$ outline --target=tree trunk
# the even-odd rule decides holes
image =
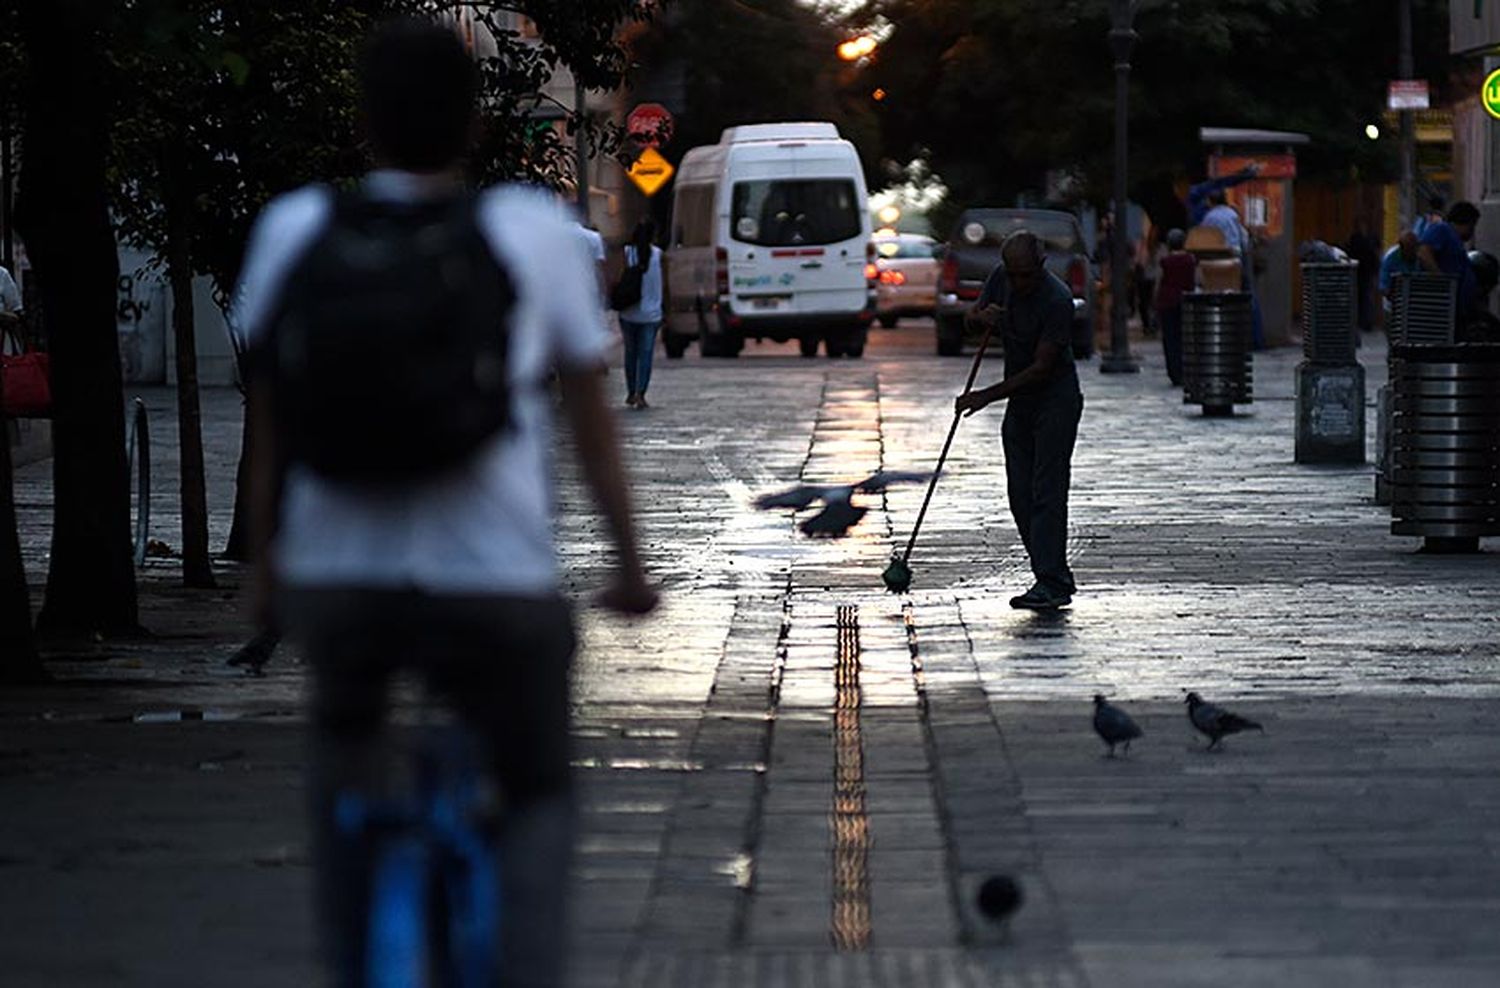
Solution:
[[[0,415],[0,684],[14,684],[44,682],[49,678],[43,669],[35,645],[30,612],[30,601],[18,535],[14,501],[10,442],[6,421]],[[0,401],[3,401],[3,380],[0,380]]]
[[[250,447],[250,433],[252,418],[248,410],[248,392],[242,427],[242,444],[236,476],[236,492],[230,531],[223,554],[226,559],[239,562],[250,562],[249,477],[247,466],[247,453]]]
[[[209,553],[206,483],[200,410],[192,288],[190,190],[181,169],[169,165],[164,171],[166,188],[168,273],[173,299],[173,326],[176,354],[178,426],[179,432],[183,575],[185,587],[212,588],[215,584]]]
[[[87,0],[35,0],[21,5],[21,33],[30,58],[17,218],[41,292],[52,370],[54,506],[51,560],[39,628],[56,631],[129,634],[139,632],[135,575],[132,556],[122,383],[115,310],[118,257],[107,204],[106,159],[108,93],[102,84],[103,49],[95,6]]]

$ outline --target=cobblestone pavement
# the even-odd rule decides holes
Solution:
[[[1368,467],[1314,468],[1293,464],[1293,349],[1257,355],[1256,402],[1231,419],[1204,419],[1167,386],[1154,350],[1140,376],[1103,376],[1081,365],[1087,402],[1074,469],[1073,556],[1081,591],[1071,611],[1048,618],[1010,610],[1005,599],[1030,583],[1004,501],[998,410],[964,422],[914,554],[912,593],[885,595],[878,575],[915,520],[924,490],[912,485],[869,500],[871,512],[846,540],[805,540],[786,514],[753,511],[752,496],[792,481],[850,479],[877,468],[924,469],[935,461],[968,363],[930,357],[930,325],[876,333],[865,360],[802,360],[791,347],[752,345],[741,360],[660,362],[648,412],[622,414],[649,563],[667,589],[661,615],[632,624],[583,607],[575,731],[584,815],[575,871],[574,980],[579,985],[1473,985],[1500,979],[1500,778],[1500,574],[1494,556],[1430,556],[1391,534]],[[281,654],[263,678],[245,678],[221,666],[242,635],[233,569],[214,594],[176,589],[174,563],[161,560],[143,574],[148,642],[58,644],[53,665],[63,685],[0,699],[0,770],[9,808],[0,821],[0,966],[24,984],[299,984],[311,981],[305,841],[299,814],[301,665]],[[598,524],[563,456],[561,538],[571,589],[584,603],[608,565]],[[225,537],[238,435],[238,396],[205,395],[216,545]],[[1187,688],[1227,703],[1266,727],[1207,754],[1182,715]],[[176,545],[170,393],[147,393],[154,418],[157,535]],[[1147,732],[1127,758],[1107,759],[1089,728],[1089,696],[1102,690],[1131,710]],[[46,563],[47,464],[18,472],[23,536],[37,586]],[[978,915],[974,891],[994,873],[1016,875],[1027,899],[1009,927]],[[1371,397],[1385,375],[1382,352],[1364,349]]]

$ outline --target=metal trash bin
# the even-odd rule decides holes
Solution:
[[[1311,363],[1346,366],[1355,362],[1358,338],[1357,319],[1357,263],[1306,263],[1301,265],[1303,292],[1302,321],[1304,358]]]
[[[1294,458],[1297,463],[1363,463],[1365,458],[1365,375],[1355,356],[1358,339],[1357,263],[1310,262],[1302,265],[1303,289],[1302,319],[1304,362],[1296,368],[1296,416]]]
[[[1391,464],[1393,535],[1422,537],[1428,551],[1478,551],[1480,537],[1500,536],[1500,344],[1456,344],[1447,346],[1405,345],[1393,347]]]
[[[1396,274],[1392,280],[1392,308],[1388,324],[1388,335],[1392,346],[1426,344],[1442,345],[1455,343],[1458,282],[1455,277],[1427,272]]]
[[[1207,416],[1233,415],[1233,405],[1252,403],[1252,342],[1253,322],[1251,296],[1244,292],[1190,292],[1183,296],[1183,356],[1184,404],[1199,404]]]
[[[1397,273],[1392,279],[1391,308],[1387,323],[1389,343],[1387,384],[1377,396],[1380,423],[1377,432],[1375,503],[1390,505],[1394,484],[1394,460],[1392,444],[1395,434],[1394,385],[1401,373],[1398,352],[1403,346],[1452,345],[1457,339],[1457,306],[1458,280],[1447,275],[1429,272]]]

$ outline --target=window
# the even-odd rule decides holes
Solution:
[[[736,241],[762,246],[822,245],[848,240],[860,236],[863,205],[858,202],[854,181],[847,179],[799,179],[795,180],[761,180],[736,183],[733,192],[730,233]]]
[[[998,246],[1012,233],[1021,229],[1028,230],[1043,240],[1049,250],[1064,253],[1085,253],[1080,228],[1072,215],[1041,212],[973,210],[965,213],[960,218],[955,239],[967,244]]]
[[[674,206],[676,214],[673,219],[673,245],[680,247],[705,247],[712,243],[714,192],[714,186],[684,186],[677,193]]]

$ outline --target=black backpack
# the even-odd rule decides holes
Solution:
[[[486,441],[512,424],[508,375],[509,321],[516,300],[511,279],[480,231],[473,197],[413,203],[380,202],[358,193],[338,193],[330,223],[302,257],[288,282],[262,358],[272,383],[278,433],[286,458],[330,479],[366,483],[416,481],[467,461]]]
[[[638,304],[642,296],[644,275],[651,261],[651,253],[648,249],[643,256],[637,248],[638,255],[636,264],[626,266],[610,293],[610,307],[616,311],[624,311]]]

